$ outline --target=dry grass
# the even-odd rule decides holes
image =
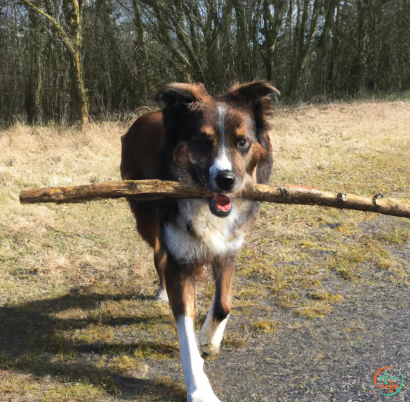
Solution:
[[[156,284],[150,249],[138,238],[126,201],[112,200],[72,205],[20,205],[18,201],[19,190],[30,187],[81,184],[119,179],[120,137],[129,125],[105,124],[91,127],[85,134],[65,128],[47,128],[16,126],[0,133],[0,400],[25,401],[105,401],[123,399],[148,401],[161,400],[184,400],[184,391],[173,322],[168,306],[153,302]],[[276,328],[282,324],[277,316],[280,311],[290,311],[294,321],[288,324],[297,327],[327,314],[344,299],[335,283],[386,280],[402,286],[409,286],[409,268],[402,254],[393,251],[410,241],[410,225],[403,219],[378,220],[377,215],[315,207],[271,205],[264,205],[259,221],[239,259],[235,288],[233,320],[242,324],[230,326],[223,346],[229,350],[242,347],[250,336],[262,339],[275,335]],[[410,138],[408,131],[410,120],[410,104],[403,102],[328,105],[279,110],[275,116],[272,137],[275,155],[272,183],[310,185],[324,190],[350,192],[364,195],[385,192],[394,197],[410,199]],[[198,316],[204,318],[212,293],[212,283],[200,284]],[[161,372],[161,361],[174,366],[172,379]]]

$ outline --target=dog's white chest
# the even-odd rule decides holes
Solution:
[[[179,213],[175,223],[167,223],[164,227],[164,238],[167,248],[178,261],[182,263],[188,263],[237,252],[243,244],[245,235],[241,228],[243,225],[243,214],[247,206],[242,203],[242,207],[237,208],[234,203],[231,214],[228,217],[222,218],[216,216],[211,213],[209,209],[209,201],[202,199],[194,199],[190,200],[178,200]]]

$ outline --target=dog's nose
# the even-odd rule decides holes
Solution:
[[[217,175],[215,179],[215,183],[220,190],[225,191],[231,191],[234,186],[235,182],[235,178],[234,174],[230,171],[220,171]]]

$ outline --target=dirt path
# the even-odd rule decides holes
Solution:
[[[252,340],[245,348],[233,353],[223,353],[223,361],[216,364],[213,376],[226,401],[374,401],[381,401],[389,399],[380,395],[373,382],[373,377],[378,369],[388,366],[399,369],[405,378],[405,384],[400,393],[390,399],[399,401],[409,401],[410,395],[408,382],[410,371],[410,302],[408,289],[388,285],[375,287],[361,286],[353,287],[345,286],[343,290],[346,302],[320,321],[314,322],[299,331],[292,328],[292,317],[281,316],[282,325],[274,335]],[[224,373],[229,374],[222,384],[217,379],[222,377]]]

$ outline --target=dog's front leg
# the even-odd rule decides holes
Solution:
[[[215,296],[203,326],[199,335],[199,339],[203,355],[212,357],[219,354],[220,346],[231,309],[231,294],[234,270],[236,262],[236,255],[220,257],[213,262],[213,271],[215,282]]]
[[[194,277],[194,267],[179,264],[171,258],[168,257],[166,271],[166,284],[170,305],[176,321],[182,366],[186,384],[188,402],[218,402],[219,400],[214,393],[207,377],[203,369],[204,362],[199,352],[194,331],[194,326],[196,306],[195,284]]]

